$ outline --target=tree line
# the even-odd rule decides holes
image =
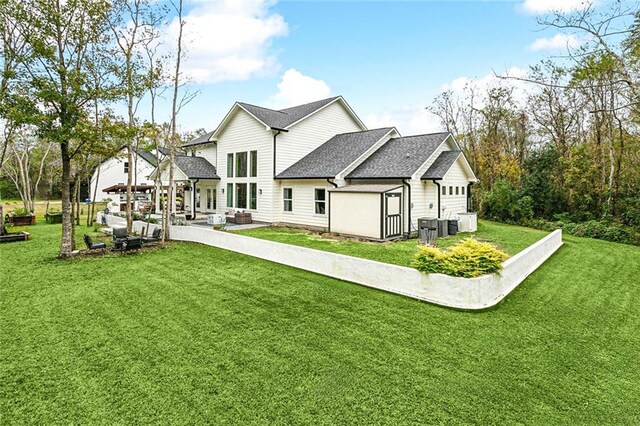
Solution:
[[[565,54],[546,60],[531,68],[526,76],[498,76],[497,83],[485,89],[469,83],[461,94],[450,91],[440,94],[429,109],[440,118],[444,127],[455,135],[480,180],[473,195],[475,207],[481,214],[495,219],[526,223],[550,221],[578,223],[592,221],[625,226],[640,230],[640,135],[638,128],[640,121],[640,14],[637,3],[613,2],[603,8],[590,7],[567,14],[552,14],[540,20],[540,25],[569,32],[584,43],[578,47],[568,46]],[[521,93],[523,84],[528,88],[526,96]]]
[[[41,179],[48,177],[57,181],[62,201],[62,231],[60,257],[69,257],[75,247],[75,226],[79,224],[80,186],[104,159],[111,157],[124,148],[130,165],[139,148],[154,150],[160,160],[160,147],[167,148],[172,177],[174,156],[182,138],[178,130],[179,111],[196,95],[187,88],[189,81],[181,68],[185,53],[183,34],[185,25],[182,0],[0,0],[1,67],[0,96],[0,118],[3,130],[0,154],[0,178],[7,178],[15,185],[26,210],[34,211],[35,192]],[[126,197],[128,230],[132,227],[132,188],[135,184],[132,166],[128,173]],[[168,120],[157,120],[156,105],[161,100],[168,100],[172,108]],[[177,35],[164,46],[162,37],[170,29]],[[150,119],[140,119],[142,104],[150,113]],[[166,201],[169,206],[174,196],[170,182]],[[119,108],[127,111],[124,116],[117,115],[114,110]],[[168,229],[166,214],[164,230]]]

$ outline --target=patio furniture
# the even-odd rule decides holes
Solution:
[[[251,224],[252,220],[251,213],[247,213],[246,212],[242,213],[236,213],[235,216],[235,223],[239,225],[244,224]]]
[[[112,236],[114,244],[114,250],[118,250],[123,248],[123,244],[126,242],[128,237],[126,228],[119,227],[119,228],[114,227],[112,232]]]
[[[151,236],[149,237],[142,237],[142,242],[145,244],[159,242],[161,236],[162,228],[156,227],[153,231]]]
[[[88,234],[84,234],[84,241],[87,246],[88,249],[91,250],[105,249],[107,247],[105,243],[103,242],[98,242],[94,243],[91,238]]]

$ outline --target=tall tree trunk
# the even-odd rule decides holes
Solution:
[[[70,191],[71,179],[71,159],[69,155],[69,149],[68,142],[62,142],[61,145],[62,169],[62,179],[61,183],[62,191],[62,230],[61,243],[59,257],[64,258],[70,257],[72,255],[73,247],[73,232],[71,216],[71,195]]]

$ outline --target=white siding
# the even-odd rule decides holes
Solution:
[[[322,215],[315,213],[315,188],[322,188],[327,191],[334,187],[325,180],[284,180],[282,181],[277,181],[275,201],[274,206],[276,221],[282,223],[295,224],[320,228],[328,228],[328,193],[326,193],[326,213]],[[293,192],[293,212],[284,212],[283,188],[292,188]]]
[[[348,235],[359,236],[375,239],[381,239],[381,225],[382,221],[381,216],[381,193],[364,193],[336,192],[331,194],[331,214],[332,218],[331,231],[337,233]]]
[[[451,167],[442,180],[441,185],[447,187],[447,195],[441,196],[441,203],[442,213],[441,217],[447,219],[452,219],[456,217],[458,213],[467,212],[467,194],[469,179],[462,164],[462,158],[459,158]],[[453,187],[453,195],[449,195],[449,187]],[[458,195],[455,195],[456,188],[458,188]],[[462,194],[462,188],[464,188],[464,194]]]
[[[195,146],[192,150],[195,154],[195,156],[202,157],[206,159],[215,166],[217,163],[217,148],[215,143],[204,144]],[[216,169],[220,175],[217,165]]]
[[[127,183],[127,173],[124,172],[124,164],[127,160],[126,150],[122,150],[116,157],[108,159],[99,166],[100,173],[98,178],[98,169],[95,170],[92,176],[89,196],[92,200],[97,186],[97,191],[95,201],[100,201],[106,198],[110,198],[118,205],[111,205],[110,210],[119,211],[119,196],[116,194],[108,194],[102,191],[104,189],[114,185]],[[134,176],[134,182],[139,185],[142,184],[148,184],[153,185],[152,180],[148,177],[155,168],[145,160],[135,155],[134,156],[133,168]]]
[[[277,136],[276,158],[277,156],[276,174],[283,171],[290,166],[337,134],[363,130],[344,107],[340,101],[336,101],[290,128],[289,132],[284,132]]]
[[[272,202],[274,182],[273,180],[272,133],[243,110],[239,109],[230,120],[228,124],[218,138],[216,168],[221,179],[218,184],[217,199],[217,212],[223,212],[230,209],[226,206],[227,182],[242,183],[258,182],[257,210],[245,209],[252,213],[252,219],[257,221],[274,222],[273,215]],[[258,150],[258,178],[227,178],[227,153],[248,152],[253,150]]]

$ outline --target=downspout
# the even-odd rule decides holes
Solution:
[[[411,185],[405,180],[407,179],[402,179],[402,183],[407,186],[408,190],[408,231],[406,235],[408,239],[409,238],[411,234],[411,228],[412,224],[411,219],[411,211],[412,207],[411,198]]]
[[[331,191],[327,191],[328,193],[327,217],[328,219],[328,228],[327,232],[331,233]],[[329,178],[325,180],[335,188],[338,188],[338,185]]]
[[[329,184],[333,185],[334,188],[338,188],[338,185],[334,182],[330,179],[332,178],[327,178],[326,180]]]
[[[273,177],[275,180],[276,174],[276,140],[278,135],[282,133],[282,130],[278,130],[277,133],[274,133],[273,138]]]
[[[441,187],[439,183],[438,183],[436,179],[433,179],[432,181],[437,187],[437,195],[438,193],[437,202],[437,218],[440,219],[441,201]]]
[[[467,186],[467,212],[470,212],[471,204],[471,188],[474,183],[473,182],[469,182]]]

